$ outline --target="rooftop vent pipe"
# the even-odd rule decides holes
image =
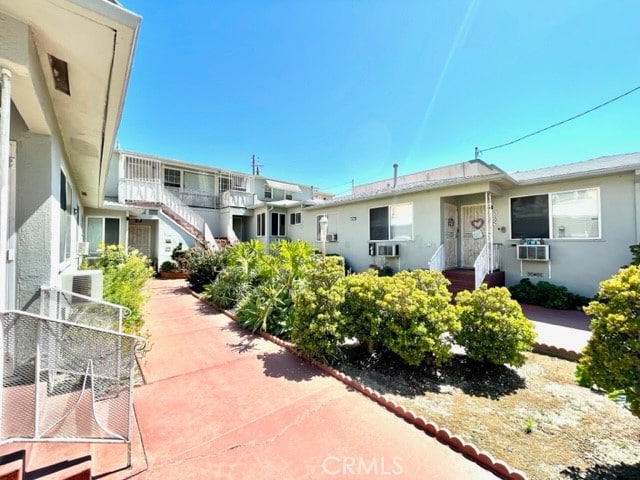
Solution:
[[[393,187],[395,190],[397,183],[397,177],[398,165],[399,164],[395,163],[393,165],[394,170]]]

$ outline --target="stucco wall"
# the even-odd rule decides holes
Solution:
[[[493,199],[499,225],[507,225],[507,232],[496,236],[496,241],[503,243],[502,254],[507,285],[518,283],[524,276],[534,281],[545,280],[556,284],[565,286],[574,292],[589,296],[594,294],[600,281],[610,276],[631,260],[629,246],[636,243],[635,198],[634,174],[628,173],[584,180],[523,187],[507,191],[503,197]],[[600,187],[600,217],[602,237],[598,239],[545,239],[545,243],[549,244],[551,262],[523,262],[521,275],[520,261],[516,259],[516,245],[519,241],[510,239],[509,222],[509,197],[515,196],[575,190],[591,187]],[[549,265],[551,269],[551,278],[549,278]]]
[[[565,286],[574,292],[589,296],[594,294],[600,281],[607,278],[630,260],[629,245],[636,243],[636,208],[634,174],[627,173],[579,180],[516,187],[493,196],[495,219],[494,242],[501,244],[502,266],[506,273],[507,286],[517,283],[524,277],[530,277],[533,281],[544,280]],[[365,270],[371,264],[389,265],[396,270],[426,268],[431,257],[443,241],[441,213],[443,202],[459,205],[484,204],[484,191],[490,189],[490,184],[452,186],[446,189],[398,195],[353,203],[302,210],[302,224],[291,227],[287,218],[288,236],[292,239],[306,240],[320,249],[322,244],[316,241],[316,216],[326,214],[336,222],[338,234],[338,242],[326,242],[326,252],[344,255],[348,263],[357,271]],[[516,259],[516,245],[520,241],[511,239],[509,211],[509,197],[575,190],[599,187],[601,208],[600,216],[602,239],[555,239],[545,240],[550,246],[551,262],[524,262],[521,277],[520,261]],[[369,208],[402,203],[413,203],[413,239],[406,241],[381,241],[375,243],[400,245],[400,254],[396,259],[369,255]],[[506,227],[503,234],[499,227]],[[549,278],[549,264],[551,268],[551,278]]]
[[[171,260],[171,254],[173,249],[181,242],[184,249],[191,248],[196,244],[194,239],[183,230],[170,220],[164,217],[158,217],[160,218],[159,222],[157,243],[158,259],[158,266],[160,266],[164,261]]]

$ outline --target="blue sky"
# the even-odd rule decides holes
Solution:
[[[482,149],[509,141],[576,114],[640,85],[640,3],[636,0],[470,0],[255,0],[152,2],[145,0],[123,0],[125,7],[141,15],[143,19],[118,139],[122,148],[249,173],[252,153],[258,156],[265,176],[303,183],[340,194],[348,191],[352,180],[359,184],[391,177],[393,163],[398,163],[400,175],[472,159],[475,145]],[[640,151],[640,90],[608,106],[512,146],[483,153],[481,158],[508,171],[525,170],[613,154]]]

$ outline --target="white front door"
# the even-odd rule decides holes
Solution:
[[[130,249],[135,249],[137,250],[149,258],[151,258],[151,225],[140,225],[130,224],[128,233],[129,237],[128,245]]]
[[[462,246],[461,265],[464,268],[473,268],[476,259],[486,242],[486,227],[485,223],[486,211],[484,203],[476,205],[470,205],[462,206],[460,218]]]
[[[458,268],[458,228],[459,224],[458,215],[458,208],[456,205],[445,203],[444,206],[444,266],[445,270],[450,269]]]

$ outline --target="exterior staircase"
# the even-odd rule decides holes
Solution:
[[[449,290],[454,296],[459,292],[463,290],[473,291],[475,288],[475,273],[474,269],[450,269],[442,272],[446,278],[450,281]],[[501,286],[505,286],[505,275],[504,271],[496,271],[490,273],[485,276],[484,281],[489,287]]]

